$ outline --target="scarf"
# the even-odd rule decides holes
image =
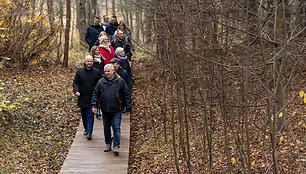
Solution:
[[[99,45],[102,49],[103,48],[109,52],[109,54],[111,54],[111,50],[110,47],[111,43],[109,43],[106,45],[101,44]]]
[[[94,62],[98,62],[100,64],[102,62],[101,57],[100,55],[95,55],[94,58]]]

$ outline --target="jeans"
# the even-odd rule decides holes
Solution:
[[[114,112],[116,113],[108,112],[103,112],[103,121],[104,131],[105,143],[108,144],[112,144],[111,131],[111,126],[113,130],[113,143],[114,141],[113,147],[117,147],[116,146],[120,147],[120,129],[122,114],[122,112]]]
[[[88,134],[92,134],[93,130],[94,120],[94,112],[93,114],[91,106],[90,108],[81,107],[81,113],[83,122],[83,126],[85,130]]]

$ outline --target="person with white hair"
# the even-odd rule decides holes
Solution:
[[[87,55],[84,60],[84,67],[81,68],[76,71],[75,76],[73,82],[73,89],[74,93],[78,98],[78,106],[80,107],[83,124],[83,126],[85,130],[83,134],[87,135],[87,139],[90,140],[92,139],[93,126],[94,122],[94,113],[92,112],[91,105],[91,101],[94,89],[99,80],[102,76],[101,72],[97,69],[93,67],[93,58],[91,55]]]
[[[102,111],[103,119],[104,134],[106,146],[103,152],[110,152],[112,145],[113,141],[113,151],[116,156],[120,155],[119,154],[120,142],[120,128],[123,108],[122,103],[125,103],[126,109],[126,115],[130,114],[131,110],[131,93],[126,84],[124,80],[117,75],[114,71],[114,68],[112,64],[108,64],[104,66],[104,71],[105,77],[101,78],[95,88],[92,99],[92,112],[95,113],[97,112],[97,106],[99,106]],[[113,130],[113,140],[112,142],[111,130],[111,126]]]

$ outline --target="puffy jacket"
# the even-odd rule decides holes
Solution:
[[[123,103],[125,103],[126,108],[126,112],[130,112],[131,110],[131,93],[128,88],[124,80],[115,74],[114,79],[110,80],[106,77],[101,78],[95,88],[92,99],[92,106],[96,109],[98,104],[103,112],[122,112],[123,107]]]
[[[101,55],[105,58],[104,63],[104,65],[106,65],[110,63],[110,60],[114,58],[114,56],[115,52],[113,47],[111,46],[109,47],[111,51],[111,54],[109,54],[109,52],[105,49],[99,46],[100,51]]]
[[[131,46],[125,38],[121,39],[116,36],[115,36],[113,40],[112,39],[111,44],[115,51],[116,49],[116,48],[120,47],[124,48],[125,54],[126,57],[130,58],[132,57]]]
[[[93,45],[94,47],[94,45],[96,41],[97,39],[98,41],[98,37],[101,31],[104,31],[102,26],[100,25],[96,25],[93,24],[89,25],[86,31],[85,38],[86,41],[89,45],[89,51]]]
[[[93,92],[97,83],[101,77],[101,74],[99,70],[93,67],[89,70],[88,70],[85,66],[79,69],[78,69],[75,75],[73,82],[73,87],[74,93],[79,92],[80,94],[80,96],[78,98],[78,106],[83,107],[90,107],[91,105],[91,101]]]

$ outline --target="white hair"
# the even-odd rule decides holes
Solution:
[[[114,70],[114,66],[112,64],[108,64],[104,66],[104,70],[108,68],[112,70]]]
[[[90,55],[88,55],[84,58],[84,62],[87,58],[92,58],[92,59],[94,58]]]
[[[120,47],[117,47],[115,51],[117,54],[118,54],[124,51],[124,48]]]

